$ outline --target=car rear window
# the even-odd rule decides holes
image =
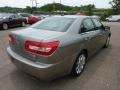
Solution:
[[[33,28],[45,30],[54,31],[63,32],[67,31],[67,30],[71,25],[74,21],[75,19],[76,18],[72,18],[58,17],[50,17],[52,18],[48,18],[41,21],[30,27],[32,27]]]

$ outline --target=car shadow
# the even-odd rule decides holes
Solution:
[[[16,90],[43,90],[41,89],[46,90],[55,90],[60,89],[65,90],[76,89],[81,88],[82,89],[87,82],[89,82],[90,79],[93,78],[93,77],[104,62],[106,60],[107,56],[106,54],[109,54],[112,48],[112,46],[110,46],[110,47],[106,49],[102,49],[98,51],[95,55],[88,60],[86,67],[84,71],[80,76],[80,77],[75,78],[69,75],[55,79],[56,80],[45,82],[47,81],[42,81],[39,79],[31,76],[17,69],[13,71],[10,75],[11,81],[13,82],[11,82],[14,86],[15,89],[16,87]]]

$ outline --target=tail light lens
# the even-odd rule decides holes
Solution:
[[[16,40],[14,36],[10,35],[9,36],[9,43],[10,45],[14,45]]]
[[[55,53],[56,48],[57,49],[59,45],[59,41],[49,42],[44,43],[46,42],[40,42],[30,41],[26,41],[24,45],[25,50],[30,52],[42,55],[47,56],[51,55],[54,51]]]

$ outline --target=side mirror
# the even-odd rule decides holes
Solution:
[[[106,30],[110,30],[110,27],[108,26],[104,26],[105,31]]]
[[[86,28],[82,27],[81,28],[81,33],[85,32],[86,30]]]

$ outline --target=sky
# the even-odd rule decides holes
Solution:
[[[97,8],[109,8],[112,6],[108,3],[112,0],[61,0],[62,1],[62,4],[72,6],[77,6],[91,4],[95,4]],[[0,7],[6,6],[17,7],[25,8],[27,6],[31,6],[32,4],[31,0],[0,0]],[[49,3],[53,3],[55,1],[57,3],[59,3],[61,1],[59,0],[37,0],[39,4],[38,5],[39,7]],[[34,4],[35,6],[35,3]]]

